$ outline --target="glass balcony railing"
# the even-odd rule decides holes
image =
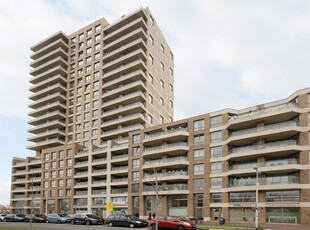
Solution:
[[[167,149],[175,147],[188,147],[188,146],[187,142],[177,142],[175,143],[169,144],[156,146],[150,147],[146,147],[144,150],[144,152],[148,152],[156,150],[165,149]]]
[[[298,183],[300,182],[299,177],[300,176],[292,175],[284,175],[282,176],[271,176],[264,178],[259,178],[258,183],[259,181],[259,185],[264,185],[283,184],[293,184]],[[234,178],[229,180],[229,187],[236,187],[251,186],[255,186],[256,184],[256,178],[254,177],[250,177],[246,178]]]
[[[188,158],[183,156],[179,156],[177,157],[170,157],[165,159],[161,159],[146,161],[144,165],[145,166],[154,166],[161,165],[165,163],[174,162],[184,161],[188,161]]]
[[[188,132],[187,128],[181,127],[180,128],[172,129],[165,131],[163,131],[155,133],[149,134],[145,134],[145,135],[144,139],[146,140],[156,137],[158,137],[166,135],[173,133],[182,132]]]
[[[144,191],[147,192],[156,191],[156,189],[159,191],[166,191],[168,192],[174,190],[188,190],[188,185],[186,184],[168,184],[166,185],[161,185],[157,186],[157,188],[154,186],[144,186]]]

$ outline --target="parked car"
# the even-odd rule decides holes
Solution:
[[[47,216],[44,214],[35,214],[36,217],[42,218],[46,221],[45,222],[47,221]]]
[[[0,214],[0,221],[3,222],[4,217],[8,214]]]
[[[73,218],[69,216],[66,214],[48,214],[46,223],[70,223],[72,219]]]
[[[149,224],[148,223],[146,220],[140,219],[134,216],[126,215],[111,215],[105,220],[105,224],[107,224],[110,226],[116,226],[129,227],[133,228],[134,227],[145,227]]]
[[[24,220],[24,218],[22,217],[20,217],[15,214],[9,214],[5,216],[3,220],[5,222],[23,222]]]
[[[192,221],[188,221],[180,220],[176,217],[170,216],[162,216],[158,218],[158,228],[182,230],[192,230],[196,229],[196,226],[194,222]],[[156,219],[152,219],[150,224],[153,230],[154,229],[156,228]]]
[[[30,215],[26,215],[24,219],[25,222],[29,222],[32,221],[34,223],[45,223],[46,221],[44,218],[38,217],[37,216],[33,214],[32,215],[28,214]]]
[[[71,220],[71,224],[84,224],[88,225],[95,224],[102,224],[104,223],[104,219],[97,216],[98,215],[93,214],[89,214],[79,213],[80,214],[75,214]]]

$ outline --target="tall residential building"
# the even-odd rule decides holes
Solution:
[[[32,209],[35,213],[65,212],[71,214],[78,212],[95,212],[105,216],[110,214],[106,204],[113,204],[113,213],[127,213],[147,217],[150,212],[159,215],[190,216],[200,217],[207,221],[217,221],[221,212],[228,222],[254,224],[255,216],[256,190],[258,191],[259,225],[278,224],[309,225],[310,205],[310,88],[301,89],[284,99],[239,110],[225,109],[178,121],[171,121],[173,117],[173,56],[148,9],[140,9],[111,25],[102,19],[68,37],[60,32],[34,46],[32,80],[33,85],[30,89],[34,94],[29,97],[35,101],[29,106],[34,109],[29,115],[34,118],[29,122],[33,127],[28,131],[35,135],[29,139],[36,143],[28,148],[36,150],[36,157],[13,158],[12,175],[11,208],[13,213],[27,213]]]
[[[60,31],[31,47],[32,53],[30,89],[32,93],[29,98],[32,102],[28,105],[32,109],[28,114],[31,118],[29,122],[31,128],[27,131],[32,135],[27,139],[34,143],[27,148],[36,152],[34,159],[14,159],[13,164],[11,204],[14,212],[28,212],[31,206],[33,194],[41,198],[36,200],[36,212],[66,211],[73,212],[73,204],[78,203],[82,210],[86,203],[88,210],[91,202],[95,205],[104,203],[106,198],[109,201],[124,199],[124,190],[127,186],[127,182],[124,177],[128,169],[126,157],[128,153],[127,149],[129,132],[173,121],[173,109],[174,65],[173,54],[163,36],[157,24],[148,8],[141,8],[111,24],[103,18],[87,26],[68,36]],[[94,151],[88,160],[82,153],[86,150]],[[117,181],[122,182],[112,186],[106,182]],[[107,153],[101,150],[107,147],[111,150]],[[25,200],[20,197],[26,197],[26,203],[21,205]],[[121,196],[112,196],[112,194],[121,194]],[[102,199],[102,193],[107,195]],[[41,160],[41,165],[36,164]],[[88,200],[83,197],[88,195]]]

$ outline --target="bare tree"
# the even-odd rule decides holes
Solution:
[[[161,179],[162,177],[162,173],[158,173],[157,168],[152,165],[150,161],[147,161],[147,163],[150,167],[150,168],[146,174],[149,180],[147,182],[151,188],[146,190],[149,191],[154,191],[155,193],[155,197],[153,198],[154,202],[154,213],[156,220],[156,222],[155,229],[158,230],[158,209],[162,201],[168,196],[169,192],[168,188],[165,185],[162,181]],[[163,196],[162,191],[166,191],[164,195]]]

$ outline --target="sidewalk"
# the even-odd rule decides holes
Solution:
[[[197,228],[199,228],[199,226],[204,226],[212,228],[213,227],[217,227],[236,228],[242,228],[255,229],[255,227],[254,223],[225,223],[224,225],[220,225],[216,222],[205,222],[197,224]],[[263,225],[259,225],[262,227],[266,230],[297,230],[295,229],[302,230],[310,230],[310,226],[303,225],[297,224],[299,225],[278,224],[265,224]]]

